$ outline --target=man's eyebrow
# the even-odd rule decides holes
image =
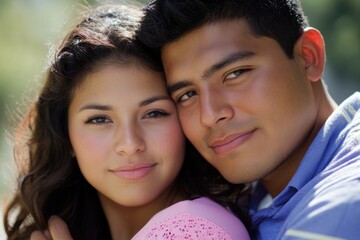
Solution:
[[[223,59],[209,67],[210,68],[206,69],[202,75],[202,79],[204,79],[208,78],[217,71],[237,61],[247,59],[252,56],[256,54],[255,53],[251,51],[243,51],[239,52],[233,53],[224,57]]]
[[[191,83],[190,81],[182,81],[177,83],[176,83],[167,87],[168,91],[170,95],[174,92],[180,89],[188,86],[192,84]]]
[[[247,59],[254,55],[255,55],[255,53],[251,51],[243,51],[234,53],[228,55],[220,61],[214,64],[207,69],[206,69],[202,75],[202,79],[208,78],[209,77],[217,71],[237,61]],[[191,81],[184,80],[174,84],[168,86],[168,91],[170,95],[174,92],[180,89],[188,86],[192,84]]]

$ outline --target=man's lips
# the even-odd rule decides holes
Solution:
[[[211,148],[213,148],[216,154],[224,154],[228,153],[232,151],[236,148],[241,145],[250,138],[255,131],[256,130],[251,130],[251,131],[233,134],[227,136],[223,138],[216,140],[213,141],[210,145]]]
[[[157,165],[154,163],[150,164],[144,164],[130,165],[124,166],[113,170],[109,170],[112,172],[116,175],[125,179],[132,180],[140,179],[144,177],[150,173],[154,168]]]

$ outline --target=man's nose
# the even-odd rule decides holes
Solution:
[[[232,106],[227,102],[225,96],[223,96],[222,92],[216,89],[208,87],[203,91],[200,94],[201,107],[200,112],[200,120],[202,125],[210,128],[218,124],[223,121],[230,119],[234,114]]]

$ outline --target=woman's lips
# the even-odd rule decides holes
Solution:
[[[110,171],[114,173],[114,174],[125,179],[131,180],[135,180],[140,179],[144,177],[150,173],[154,168],[157,165],[155,164],[147,164],[145,165],[137,165],[124,167],[113,170]]]
[[[241,145],[251,137],[255,130],[254,130],[247,132],[243,133],[233,134],[221,140],[214,141],[211,145],[211,146],[216,154],[226,154],[232,151]]]

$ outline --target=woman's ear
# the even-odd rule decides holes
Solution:
[[[74,150],[71,150],[70,153],[72,158],[75,158],[76,156]]]
[[[314,82],[320,80],[323,74],[325,62],[325,44],[322,36],[320,32],[316,29],[308,27],[304,30],[300,38],[296,41],[294,52],[296,58],[296,55],[300,56],[302,64],[303,64],[305,72],[309,80],[314,81]]]

